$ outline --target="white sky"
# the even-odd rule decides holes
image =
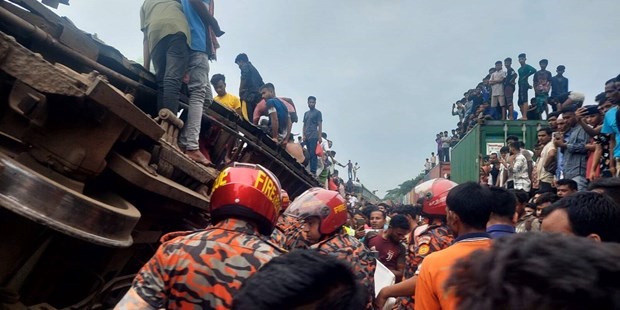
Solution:
[[[349,159],[360,164],[359,179],[371,190],[377,189],[381,198],[386,191],[415,176],[422,170],[424,161],[436,147],[434,141],[435,133],[454,128],[458,120],[450,115],[451,106],[466,90],[475,86],[497,60],[512,57],[517,68],[517,54],[527,52],[529,63],[537,68],[538,59],[546,58],[550,61],[548,69],[554,73],[556,65],[565,64],[571,90],[586,93],[586,104],[591,104],[596,94],[602,91],[604,82],[620,73],[619,0],[515,0],[511,1],[481,0],[408,1],[402,0],[369,1],[365,0],[271,0],[265,1],[249,0],[215,1],[215,15],[226,34],[221,39],[217,62],[211,64],[211,73],[223,73],[227,78],[228,92],[238,94],[239,71],[233,60],[238,53],[245,52],[267,82],[275,83],[278,95],[294,98],[300,117],[307,110],[306,99],[310,94],[317,97],[317,108],[323,112],[324,130],[334,142],[338,160],[344,163]],[[142,34],[139,28],[139,11],[142,0],[71,0],[71,6],[61,6],[56,12],[69,17],[80,29],[93,33],[131,59],[140,59],[142,54]],[[301,125],[297,124],[292,131],[298,134]]]

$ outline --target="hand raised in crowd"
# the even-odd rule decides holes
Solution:
[[[363,238],[366,235],[365,230],[363,225],[359,227],[358,227],[356,231],[355,232],[355,237],[359,239]]]
[[[575,115],[578,121],[584,121],[584,117],[586,116],[587,112],[587,108],[585,107],[581,107],[576,110]]]
[[[564,141],[562,137],[562,134],[558,133],[556,133],[556,134],[553,141],[555,146],[558,147],[562,148],[566,147],[566,143]]]

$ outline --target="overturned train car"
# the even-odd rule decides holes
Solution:
[[[199,229],[208,225],[209,188],[224,162],[228,160],[261,164],[275,173],[292,198],[318,183],[287,153],[276,145],[258,128],[242,120],[233,112],[214,103],[203,115],[203,131],[213,163],[222,163],[214,168],[202,167],[184,156],[176,146],[176,139],[183,122],[173,114],[155,112],[156,88],[154,77],[141,66],[127,60],[118,51],[76,28],[71,22],[58,16],[41,3],[34,0],[0,1],[0,233],[3,237],[0,243],[0,308],[80,309],[110,308],[128,288],[136,272],[154,253],[161,235],[170,231]]]

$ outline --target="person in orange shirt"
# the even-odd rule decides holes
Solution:
[[[494,310],[499,309],[509,310],[534,309],[620,309],[620,283],[617,276],[620,269],[620,244],[612,242],[594,242],[589,238],[543,233],[521,233],[510,236],[508,242],[497,242],[487,251],[478,251],[456,263],[452,268],[451,275],[446,284],[458,299],[458,309]]]
[[[486,232],[486,225],[489,219],[493,202],[493,195],[488,188],[474,182],[468,182],[454,187],[449,193],[446,199],[447,209],[447,224],[455,235],[454,243],[446,249],[428,255],[418,269],[419,274],[416,283],[415,294],[416,308],[428,310],[441,309],[455,309],[457,301],[453,293],[444,289],[444,283],[450,274],[450,267],[458,260],[479,249],[488,249],[491,245],[490,237]]]

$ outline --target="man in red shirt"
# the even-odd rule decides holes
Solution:
[[[366,239],[365,242],[366,246],[372,251],[378,252],[378,260],[394,274],[396,278],[396,282],[400,282],[402,278],[405,265],[406,247],[400,242],[409,234],[411,227],[407,218],[403,215],[395,215],[391,220],[387,229],[379,232],[374,236]]]

